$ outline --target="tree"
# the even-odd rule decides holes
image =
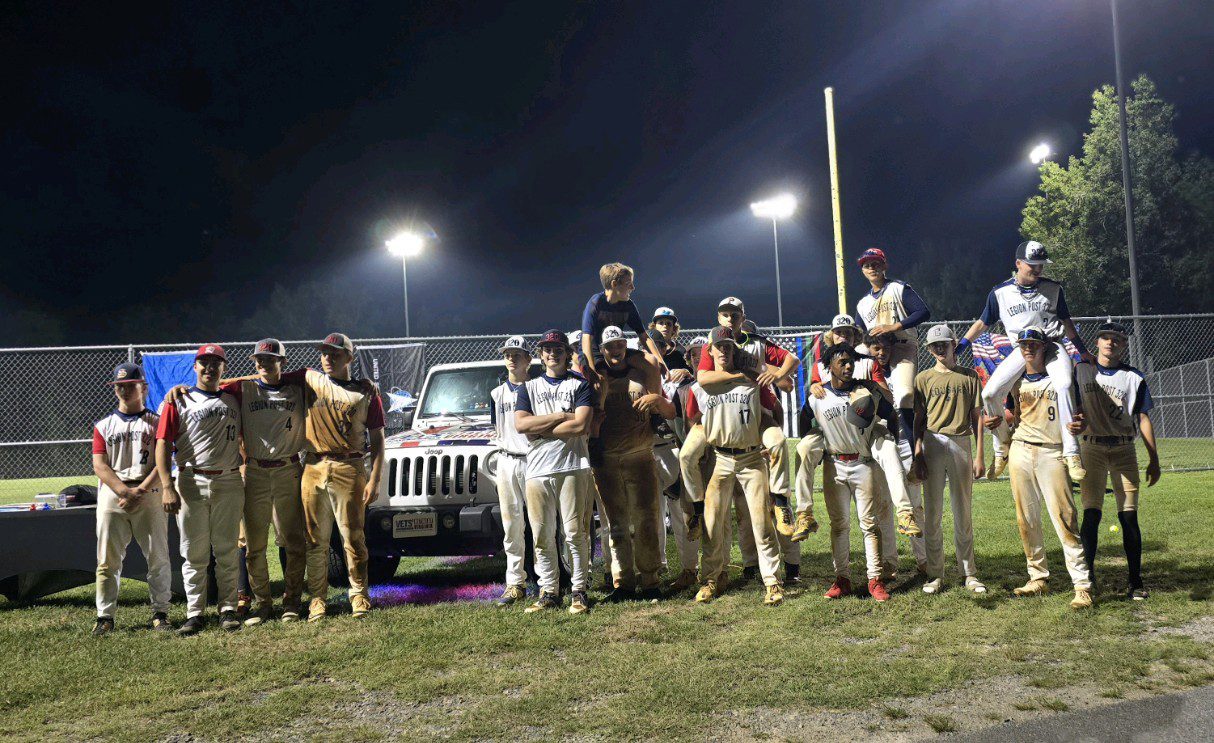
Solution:
[[[1214,162],[1196,153],[1182,160],[1174,131],[1175,107],[1159,98],[1155,85],[1144,75],[1134,81],[1127,102],[1127,124],[1135,205],[1135,232],[1142,312],[1192,312],[1214,310],[1214,270],[1210,265],[1209,249],[1214,239]],[[1054,262],[1049,274],[1066,284],[1070,309],[1076,315],[1129,314],[1131,309],[1120,154],[1118,107],[1114,89],[1107,85],[1093,92],[1093,106],[1081,156],[1071,156],[1065,165],[1047,161],[1040,166],[1040,193],[1029,199],[1022,213],[1021,236],[1047,244]]]

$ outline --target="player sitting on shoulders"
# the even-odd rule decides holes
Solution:
[[[604,291],[593,295],[588,301],[583,311],[581,349],[587,363],[583,368],[584,375],[595,387],[599,386],[601,367],[604,362],[598,347],[601,334],[607,326],[627,327],[638,335],[638,343],[657,358],[662,358],[662,353],[647,333],[638,309],[631,298],[635,286],[633,269],[623,264],[612,262],[601,267],[599,274]],[[642,350],[630,349],[627,356],[628,365],[646,374],[648,385],[659,386],[667,370],[663,367],[657,367],[647,361]],[[597,408],[602,409],[605,392],[599,388]]]

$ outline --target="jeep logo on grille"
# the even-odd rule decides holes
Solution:
[[[439,456],[443,454],[443,448],[434,447],[425,450],[424,454],[427,456]]]

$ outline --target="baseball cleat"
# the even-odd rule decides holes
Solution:
[[[496,605],[504,607],[512,605],[517,602],[525,600],[526,596],[526,586],[521,585],[507,585],[501,596],[495,601]]]
[[[710,580],[703,585],[696,594],[695,599],[696,603],[707,603],[711,601],[719,595],[715,582]]]
[[[979,580],[974,576],[968,576],[965,580],[965,588],[975,594],[985,594],[987,591],[987,587]]]
[[[934,578],[924,583],[921,590],[926,594],[933,595],[939,593],[943,590],[943,583],[941,578]]]
[[[696,584],[696,572],[693,570],[683,570],[675,580],[669,585],[669,590],[673,592],[680,592]]]
[[[361,619],[365,617],[370,613],[372,606],[370,599],[362,595],[356,595],[350,600],[353,619]]]
[[[772,505],[775,525],[777,532],[784,536],[791,536],[794,532],[794,518],[792,508],[787,505]]]
[[[549,609],[558,609],[562,605],[558,594],[546,591],[541,591],[539,598],[530,606],[525,609],[525,613],[534,613]]]
[[[849,577],[838,576],[828,591],[823,596],[829,599],[839,599],[845,596],[851,595],[853,591]]]
[[[113,619],[109,617],[97,617],[93,628],[90,634],[95,637],[99,637],[113,632],[115,628],[115,624]]]
[[[286,623],[300,621],[302,608],[298,603],[290,603],[284,605],[284,609],[279,621]]]
[[[607,594],[604,600],[605,603],[618,604],[618,603],[631,602],[637,600],[637,593],[632,589],[628,589],[622,588],[616,588]]]
[[[1131,586],[1127,592],[1127,597],[1134,601],[1144,601],[1148,599],[1149,593],[1146,588],[1141,586],[1135,587]]]
[[[879,579],[874,579],[869,581],[868,588],[870,596],[877,602],[885,602],[889,600],[890,596],[883,582]]]
[[[791,542],[797,542],[804,541],[809,535],[818,531],[819,525],[811,514],[807,511],[801,511],[797,513],[793,532],[791,536]]]
[[[701,541],[703,537],[703,515],[699,513],[694,513],[687,517],[687,540],[695,542]]]
[[[231,610],[220,612],[220,625],[222,629],[229,632],[233,632],[240,629],[242,622],[235,611]]]
[[[177,630],[178,636],[191,636],[200,633],[204,627],[204,619],[200,616],[188,617],[185,622]]]
[[[1022,597],[1035,596],[1039,596],[1048,592],[1047,581],[1040,579],[1031,579],[1023,586],[1013,590],[1014,595]]]
[[[907,511],[899,513],[897,517],[897,532],[906,536],[917,537],[922,536],[922,530],[915,520],[913,512]]]
[[[321,621],[327,616],[327,603],[324,598],[316,597],[310,601],[307,622],[312,623]]]
[[[763,602],[765,605],[772,606],[778,605],[782,603],[784,597],[783,588],[779,583],[766,586]]]
[[[253,597],[248,594],[240,593],[238,596],[237,606],[235,612],[238,618],[242,620],[248,616],[251,610],[253,601]]]
[[[1074,596],[1069,605],[1072,610],[1081,610],[1093,607],[1093,600],[1090,592],[1086,589],[1076,589]]]
[[[151,624],[153,630],[161,632],[168,632],[174,629],[165,612],[156,612],[153,616]]]
[[[991,480],[996,478],[1002,474],[1006,469],[1008,465],[1008,457],[1004,455],[996,455],[989,466],[986,473],[986,479]]]
[[[897,578],[899,566],[897,560],[890,560],[882,562],[880,580],[884,582],[892,582]]]
[[[927,564],[925,562],[921,562],[916,564],[916,572],[918,576],[922,577],[926,577],[928,574]]]
[[[1064,460],[1070,479],[1075,483],[1081,482],[1086,476],[1086,471],[1082,463],[1081,457],[1077,454],[1064,456]]]
[[[273,607],[272,603],[267,602],[258,605],[256,609],[243,621],[246,626],[255,626],[262,623],[271,621],[273,618]]]
[[[791,564],[786,562],[784,565],[785,577],[784,583],[791,585],[801,585],[800,570],[800,564]]]
[[[589,601],[587,595],[584,591],[574,591],[571,595],[571,602],[568,611],[571,614],[583,614],[588,612],[590,608]]]

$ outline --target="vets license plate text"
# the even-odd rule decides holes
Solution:
[[[437,514],[433,511],[426,511],[422,512],[410,512],[393,514],[393,538],[422,537],[435,536],[437,532]]]

